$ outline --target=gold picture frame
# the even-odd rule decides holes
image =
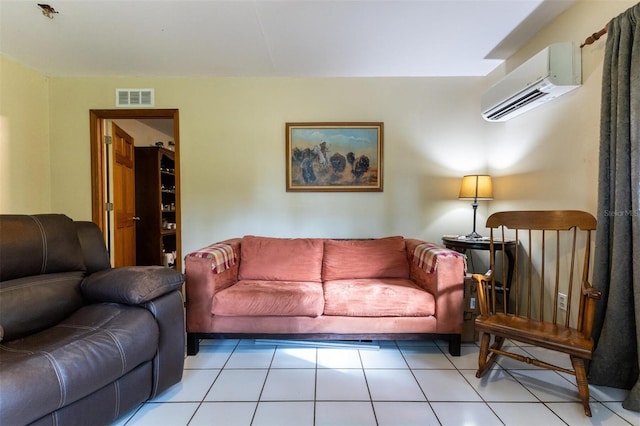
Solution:
[[[286,192],[383,192],[383,122],[309,122],[307,123],[286,123]]]

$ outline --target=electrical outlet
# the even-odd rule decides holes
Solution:
[[[561,310],[566,311],[567,309],[567,295],[562,293],[558,293],[558,308]]]

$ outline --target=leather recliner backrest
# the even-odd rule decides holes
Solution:
[[[84,245],[100,245],[96,242],[82,244],[74,222],[65,215],[0,215],[0,324],[4,332],[3,340],[10,340],[34,333],[54,325],[74,312],[85,303],[81,294],[80,285],[87,272],[83,250]],[[92,263],[92,268],[99,267],[105,256],[98,256]]]
[[[75,221],[74,224],[76,228],[83,254],[87,274],[91,274],[111,267],[109,254],[106,248],[103,235],[99,227],[94,222],[79,221]]]
[[[0,281],[51,273],[75,271],[86,271],[81,247],[73,221],[65,215],[57,214],[47,214],[43,215],[0,215]]]

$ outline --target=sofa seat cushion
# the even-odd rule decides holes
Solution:
[[[238,280],[290,281],[308,281],[321,282],[323,251],[323,243],[322,239],[300,238],[294,239],[245,236],[241,242],[241,257]]]
[[[159,332],[157,324],[150,312],[142,308],[111,304],[96,304],[81,308],[68,318],[53,327],[27,337],[0,344],[0,397],[3,419],[21,419],[28,424],[48,413],[77,401],[110,383],[154,357],[158,346]],[[25,399],[25,391],[29,392],[29,397]]]
[[[230,316],[301,316],[316,317],[322,315],[324,306],[322,283],[313,282],[283,281],[243,280],[215,294],[213,301],[212,313],[215,315]]]
[[[397,278],[379,278],[375,279],[354,279],[326,281],[324,285],[325,305],[324,314],[334,316],[384,317],[407,316],[431,316],[435,314],[435,300],[432,294],[424,290],[410,280]]]
[[[410,269],[407,257],[404,238],[399,236],[367,240],[325,240],[322,276],[325,281],[334,280],[364,278],[409,278]]]

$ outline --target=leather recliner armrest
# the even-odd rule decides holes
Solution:
[[[172,269],[161,266],[129,266],[109,269],[97,272],[85,278],[81,285],[81,290],[84,297],[93,302],[111,302],[132,305],[143,304],[163,295],[179,289],[184,282],[186,276]]]

